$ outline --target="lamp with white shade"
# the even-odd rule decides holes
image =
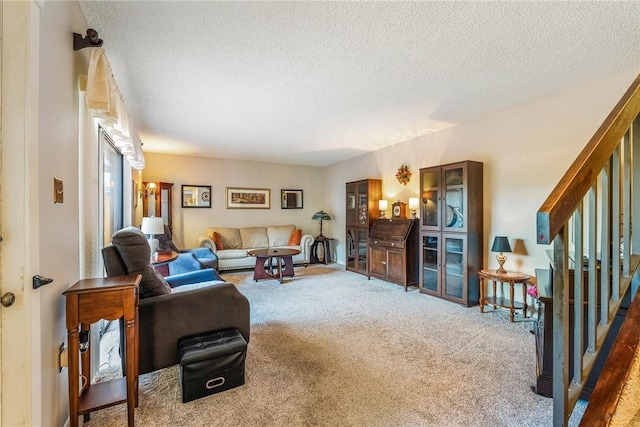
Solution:
[[[419,206],[419,199],[416,197],[412,197],[410,198],[409,199],[409,208],[411,212],[411,218],[413,219],[417,219],[416,212]]]
[[[386,217],[386,210],[388,207],[388,201],[383,199],[379,201],[380,219],[385,219]]]
[[[141,230],[143,234],[150,236],[148,240],[152,255],[158,251],[159,244],[159,240],[154,238],[154,235],[159,234],[164,234],[164,228],[163,219],[160,217],[143,217],[141,226]]]

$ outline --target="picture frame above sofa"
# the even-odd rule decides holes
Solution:
[[[226,187],[226,209],[270,209],[270,189],[258,188]]]
[[[211,208],[211,186],[201,185],[182,185],[182,208]]]
[[[281,209],[303,209],[303,190],[281,189]]]

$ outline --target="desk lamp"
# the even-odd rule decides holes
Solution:
[[[320,238],[324,238],[323,234],[322,233],[322,221],[325,220],[331,220],[331,217],[325,212],[321,210],[313,215],[312,218],[314,220],[320,220],[320,233],[316,238],[316,239]]]
[[[144,217],[142,220],[141,229],[142,233],[150,236],[148,240],[149,245],[151,250],[151,254],[157,253],[159,245],[159,240],[154,238],[155,234],[164,234],[164,226],[163,219],[159,217]]]
[[[413,197],[409,198],[409,208],[411,212],[411,216],[412,220],[417,218],[416,214],[419,206],[419,199],[416,197]]]
[[[386,210],[388,207],[388,201],[383,199],[381,201],[380,199],[378,203],[379,205],[380,215],[380,219],[386,219]]]
[[[503,265],[506,261],[507,257],[502,252],[512,252],[507,236],[495,236],[491,252],[499,252],[499,255],[495,256],[499,264],[499,268],[495,271],[498,273],[503,274],[507,272],[503,267]]]

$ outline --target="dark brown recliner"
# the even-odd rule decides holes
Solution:
[[[134,226],[117,231],[112,238],[112,242],[102,250],[107,276],[113,276],[131,274],[141,274],[139,313],[139,373],[142,374],[178,364],[178,340],[183,337],[229,328],[236,328],[248,343],[250,332],[250,309],[248,299],[232,284],[224,281],[214,269],[204,269],[163,278],[153,267],[150,262],[150,249],[144,234]]]

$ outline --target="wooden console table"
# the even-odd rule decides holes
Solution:
[[[84,279],[79,281],[63,293],[66,297],[66,326],[68,331],[69,361],[69,402],[71,427],[77,427],[79,423],[78,416],[83,414],[85,422],[89,421],[90,412],[127,402],[128,423],[129,427],[134,427],[134,410],[138,402],[138,325],[137,321],[138,311],[138,288],[142,275],[128,275],[104,278]],[[125,351],[123,359],[126,376],[106,382],[91,384],[89,335],[90,325],[102,319],[114,320],[124,318],[125,340]],[[79,369],[79,353],[82,361],[82,385],[79,391],[80,374]]]
[[[495,309],[497,306],[510,309],[510,321],[514,322],[515,309],[522,309],[523,314],[523,318],[526,318],[527,307],[527,300],[526,296],[527,286],[531,280],[531,276],[520,273],[512,272],[500,273],[495,270],[480,270],[478,273],[480,281],[480,296],[479,301],[481,313],[484,313],[484,304],[492,305]],[[498,297],[496,294],[497,282],[508,283],[510,290],[510,298]],[[521,283],[523,291],[523,304],[514,301],[514,288],[516,283]],[[493,296],[489,298],[485,297],[485,280],[493,281]]]

